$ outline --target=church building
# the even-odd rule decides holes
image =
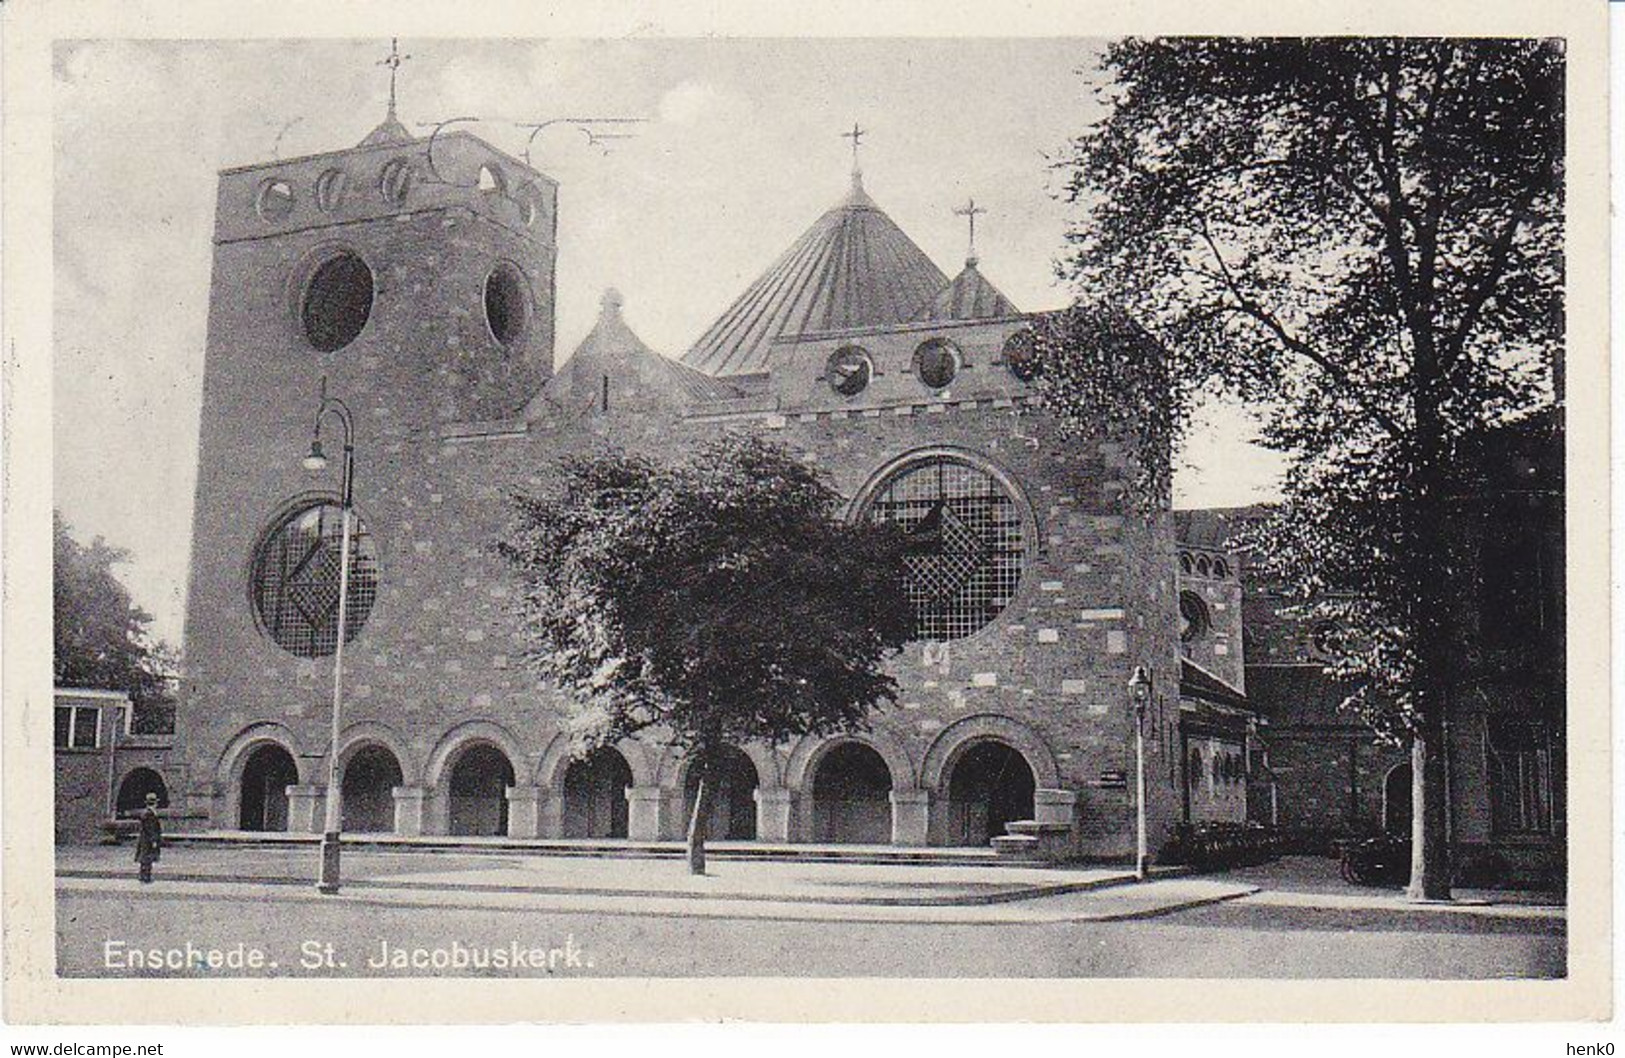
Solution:
[[[1025,340],[1033,319],[997,290],[973,252],[950,277],[872,199],[856,166],[830,206],[675,359],[647,347],[626,321],[637,300],[606,292],[597,324],[555,372],[556,249],[572,232],[552,179],[465,131],[416,138],[394,118],[349,149],[228,169],[219,175],[182,693],[170,786],[216,830],[321,832],[328,771],[341,528],[338,461],[317,477],[302,469],[321,390],[347,404],[354,426],[354,541],[339,755],[344,833],[654,841],[682,836],[693,791],[684,759],[652,736],[575,757],[561,728],[564,700],[523,664],[516,579],[496,554],[512,491],[538,487],[561,456],[617,448],[667,458],[717,435],[768,436],[820,470],[849,501],[849,517],[892,521],[932,542],[912,556],[908,589],[921,637],[890,663],[901,694],[864,732],[734,748],[711,833],[740,841],[1006,847],[1060,856],[1123,857],[1136,848],[1136,760],[1143,760],[1146,826],[1153,855],[1184,821],[1244,821],[1254,717],[1244,692],[1240,585],[1233,558],[1217,546],[1179,548],[1172,513],[1132,502],[1135,452],[1122,440],[1066,434],[1033,401]],[[1130,681],[1142,669],[1142,750]],[[322,441],[338,451],[330,419]]]

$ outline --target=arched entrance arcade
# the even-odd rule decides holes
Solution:
[[[816,762],[810,775],[812,814],[811,840],[817,843],[840,844],[887,844],[892,838],[890,794],[893,786],[893,777],[884,757],[873,747],[859,741],[844,741],[830,749]]]
[[[279,832],[289,830],[289,808],[288,787],[297,785],[299,780],[296,762],[287,749],[278,744],[267,743],[252,750],[243,767],[240,781],[238,823],[240,829],[250,831]]]
[[[970,745],[951,762],[947,786],[946,817],[943,834],[944,844],[962,846],[986,846],[993,838],[1005,835],[1008,822],[1033,819],[1036,782],[1032,769],[1017,749],[997,739],[985,739]]]
[[[341,804],[342,828],[347,833],[392,833],[395,828],[395,805],[394,792],[404,781],[401,765],[393,752],[382,745],[368,745],[354,752],[344,764],[341,785]]]
[[[707,830],[708,839],[744,841],[755,840],[758,836],[755,794],[760,782],[756,765],[743,751],[731,746],[725,748],[713,769],[713,781],[716,785]],[[685,834],[693,814],[699,779],[698,769],[691,767],[686,770],[682,807],[683,817],[678,821],[681,832]]]
[[[515,770],[506,753],[491,743],[477,742],[462,750],[452,764],[449,780],[448,832],[458,836],[505,836],[508,832],[508,790],[515,785]]]
[[[572,761],[566,769],[563,781],[563,802],[562,813],[563,837],[570,838],[601,839],[626,838],[629,832],[629,807],[626,791],[633,785],[633,772],[625,757],[615,748],[606,746],[593,751],[583,759]]]

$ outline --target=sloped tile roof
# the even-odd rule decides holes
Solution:
[[[631,329],[620,312],[621,297],[612,291],[605,293],[600,317],[566,362],[552,377],[532,405],[538,409],[545,403],[561,409],[584,411],[600,399],[604,377],[609,377],[613,403],[617,408],[629,401],[637,407],[650,404],[683,405],[737,398],[741,391],[724,380],[717,379],[655,352]]]
[[[777,337],[811,332],[895,324],[908,321],[947,284],[947,277],[906,234],[869,198],[855,174],[851,193],[840,203],[825,213],[705,331],[683,359],[683,363],[713,376],[759,373],[767,369],[769,345]]]
[[[915,319],[922,321],[931,320],[959,321],[1002,318],[1020,314],[1018,309],[979,272],[976,257],[968,258],[963,270],[916,315]]]

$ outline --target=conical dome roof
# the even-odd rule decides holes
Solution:
[[[1010,301],[979,272],[976,257],[970,257],[959,275],[936,295],[916,316],[916,320],[950,320],[957,321],[1001,318],[1020,314]]]
[[[632,330],[622,314],[622,297],[612,289],[603,295],[599,320],[533,402],[531,416],[550,407],[577,413],[595,409],[601,411],[606,400],[616,409],[647,407],[651,405],[682,405],[739,396],[733,386],[655,352]]]
[[[405,144],[414,142],[415,138],[405,126],[399,121],[392,109],[384,121],[374,128],[358,145],[364,147],[394,144]]]
[[[780,336],[809,332],[895,324],[910,320],[947,282],[947,277],[867,195],[855,173],[851,193],[839,204],[824,214],[708,328],[683,359],[684,363],[713,375],[751,374],[767,369],[769,342]]]

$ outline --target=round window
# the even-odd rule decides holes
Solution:
[[[369,318],[374,298],[374,282],[371,270],[359,256],[344,251],[328,259],[315,269],[307,286],[301,308],[301,320],[307,340],[319,351],[330,352],[343,348],[359,336]]]
[[[857,345],[848,345],[836,350],[829,359],[826,369],[826,379],[838,394],[849,397],[857,395],[867,387],[873,374],[872,360],[866,350]]]
[[[260,628],[278,645],[296,656],[308,658],[332,656],[337,646],[343,515],[338,504],[323,500],[296,509],[264,532],[255,552],[250,584],[251,600]],[[372,537],[359,518],[352,518],[351,555],[345,623],[345,643],[353,641],[369,617],[377,593],[379,573]]]
[[[404,159],[395,159],[387,164],[382,171],[379,184],[380,190],[386,202],[396,205],[404,203],[410,191],[413,180],[413,175],[410,163]]]
[[[1024,382],[1033,380],[1039,374],[1038,350],[1037,337],[1032,329],[1025,328],[1010,335],[1003,346],[1003,361],[1013,375]]]
[[[1180,592],[1179,605],[1181,622],[1180,633],[1182,642],[1191,642],[1206,633],[1210,627],[1210,620],[1207,606],[1201,598],[1193,592]]]
[[[261,185],[256,198],[256,208],[261,218],[267,221],[278,221],[284,219],[291,213],[293,206],[293,192],[290,184],[283,180],[268,180]]]
[[[961,366],[960,350],[950,341],[943,338],[932,338],[921,344],[914,353],[914,364],[917,375],[925,385],[934,389],[942,389],[953,381]]]
[[[484,286],[484,308],[489,329],[494,338],[503,345],[511,345],[523,335],[528,315],[528,301],[525,283],[517,268],[507,263],[501,263],[489,274]]]
[[[342,203],[348,188],[348,178],[342,170],[330,169],[321,174],[316,183],[316,198],[318,207],[325,212],[332,212]]]
[[[1010,604],[1019,585],[1026,553],[1023,517],[1018,503],[1002,483],[987,470],[952,456],[931,456],[895,472],[878,487],[867,509],[869,518],[898,525],[907,537],[907,591],[915,616],[915,639],[948,640],[970,635],[988,624]]]

